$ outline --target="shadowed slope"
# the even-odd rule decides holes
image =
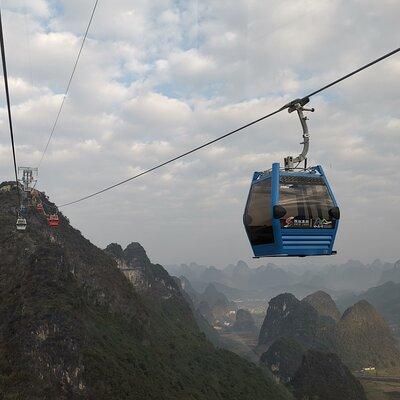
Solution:
[[[15,218],[16,191],[4,192],[0,190],[0,393],[6,394],[6,399],[21,398],[33,400],[46,399],[163,399],[167,400],[206,399],[289,399],[290,395],[283,389],[264,377],[258,368],[228,352],[215,349],[199,330],[189,307],[183,299],[177,286],[161,266],[149,267],[155,275],[171,283],[174,296],[151,296],[136,289],[109,255],[94,246],[69,224],[67,219],[60,214],[60,229],[50,230],[43,215],[30,210],[28,216],[28,230],[22,234],[15,231]],[[56,209],[54,205],[41,195],[46,210]],[[138,260],[141,266],[148,261]]]

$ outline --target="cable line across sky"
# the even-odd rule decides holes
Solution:
[[[62,101],[59,108],[54,122],[51,129],[50,134],[47,141],[41,157],[37,167],[39,168],[41,165],[47,151],[50,143],[52,139],[57,126],[67,97],[80,59],[92,22],[98,5],[99,0],[96,0],[93,7],[86,30],[83,37],[80,48],[77,55],[66,89],[64,93]]]
[[[5,49],[3,29],[2,22],[2,15],[0,9],[0,41],[2,64],[6,98],[7,106],[10,135],[12,151],[13,161],[14,166],[15,180],[18,188],[18,172],[16,155],[13,125],[12,121],[11,104],[9,91],[8,78]],[[21,197],[18,189],[18,197],[19,205],[21,205]]]
[[[299,99],[294,100],[273,111],[268,114],[250,122],[225,134],[205,143],[190,150],[155,166],[131,177],[116,183],[85,196],[73,201],[62,204],[58,207],[64,207],[75,204],[99,195],[138,178],[165,166],[189,155],[202,149],[212,145],[217,142],[241,131],[281,112],[291,107],[297,103],[306,104],[309,100],[309,98],[316,95],[341,82],[380,62],[397,53],[400,52],[400,47],[399,47],[364,65],[343,76]]]

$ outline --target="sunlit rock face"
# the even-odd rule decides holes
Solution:
[[[266,316],[261,329],[258,342],[259,350],[265,350],[276,340],[282,337],[292,338],[304,346],[323,349],[327,349],[331,348],[332,339],[331,336],[335,322],[333,319],[321,316],[318,313],[311,305],[306,302],[298,300],[296,297],[289,293],[285,293],[275,297],[270,301]]]
[[[119,268],[138,291],[151,291],[157,292],[164,298],[168,298],[174,294],[180,296],[179,286],[176,283],[160,264],[152,264],[148,257],[144,248],[138,242],[131,242],[124,250],[118,243],[112,243],[106,247],[105,252],[115,259]]]
[[[340,320],[341,314],[337,306],[330,295],[323,291],[317,291],[305,297],[303,300],[313,306],[320,315],[323,316],[329,317],[336,321]]]

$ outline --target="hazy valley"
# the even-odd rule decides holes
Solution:
[[[14,211],[12,205],[17,193],[6,183],[0,187],[0,270],[1,274],[0,333],[0,391],[5,399],[110,399],[154,399],[250,399],[303,400],[312,396],[322,399],[376,400],[372,393],[396,395],[400,355],[395,337],[398,331],[398,282],[383,282],[387,276],[396,281],[399,264],[376,262],[367,266],[354,262],[299,273],[272,265],[251,269],[243,261],[222,270],[193,264],[168,267],[169,274],[161,265],[152,263],[141,244],[133,242],[125,248],[114,242],[102,250],[93,245],[62,216],[58,230],[49,229],[44,216],[29,210],[30,227],[23,235],[14,230]],[[42,193],[41,200],[48,207],[54,206]],[[377,373],[386,386],[382,389]],[[366,290],[370,284],[379,286]]]
[[[219,334],[224,346],[251,360],[257,359],[282,382],[292,386],[299,382],[298,375],[307,376],[302,369],[307,360],[324,360],[320,354],[335,354],[337,358],[325,359],[330,368],[348,372],[349,381],[360,379],[367,392],[368,399],[400,399],[399,307],[400,301],[400,262],[387,263],[377,260],[367,266],[355,260],[341,265],[322,266],[298,271],[293,267],[270,264],[252,269],[242,261],[221,269],[193,264],[167,267],[171,274],[179,275],[183,287],[198,310]],[[352,386],[350,395],[343,387],[343,398],[357,398],[357,389],[348,382],[347,386]],[[294,389],[303,396],[307,395],[302,389]],[[308,396],[317,389],[308,387]],[[312,370],[318,367],[307,365]]]

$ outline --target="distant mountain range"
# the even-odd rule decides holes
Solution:
[[[222,270],[216,268],[212,266],[208,267],[192,263],[188,265],[184,264],[177,266],[171,266],[167,267],[169,272],[173,275],[178,276],[182,275],[189,279],[195,287],[201,284],[214,283],[218,283],[226,285],[226,286],[243,290],[261,290],[267,287],[292,284],[296,282],[296,275],[272,265],[263,266],[252,270],[245,262],[240,261],[235,265],[229,265]]]
[[[383,317],[392,325],[397,325],[397,330],[400,323],[400,283],[395,283],[390,281],[381,285],[368,289],[368,290],[357,295],[353,294],[343,296],[337,299],[338,306],[343,310],[359,300],[365,300],[372,304]]]
[[[347,309],[341,317],[335,304],[327,293],[318,292],[300,301],[290,293],[281,294],[270,301],[266,316],[259,337],[259,351],[268,351],[260,358],[267,364],[276,364],[276,360],[280,358],[279,350],[283,355],[288,353],[285,346],[291,349],[304,348],[337,353],[344,363],[352,369],[360,369],[364,367],[372,366],[383,368],[400,367],[400,353],[388,325],[371,304],[364,300],[359,301]],[[293,363],[298,363],[299,359],[296,355],[300,351],[293,351]],[[282,356],[284,361],[286,356]],[[293,342],[297,343],[297,347]]]
[[[367,265],[355,260],[351,260],[343,264],[310,269],[306,271],[301,270],[296,271],[294,267],[280,267],[272,263],[256,268],[250,268],[245,262],[241,261],[234,265],[229,265],[221,270],[213,266],[205,266],[194,263],[177,265],[172,265],[166,268],[174,276],[184,276],[189,279],[195,289],[202,292],[208,283],[217,283],[232,289],[238,289],[245,292],[253,292],[264,293],[268,296],[273,296],[286,291],[303,296],[319,289],[326,291],[335,296],[348,292],[360,292],[387,280],[393,280],[400,283],[400,269],[399,264],[382,263],[379,259]]]
[[[389,282],[400,283],[400,260],[394,264],[393,268],[388,269],[383,271],[383,272],[380,279],[379,284],[383,284],[387,282]]]

